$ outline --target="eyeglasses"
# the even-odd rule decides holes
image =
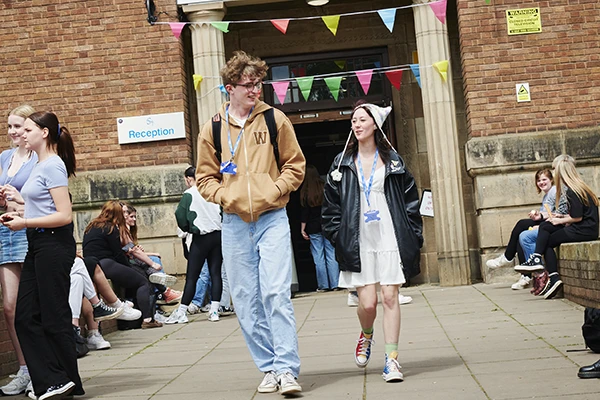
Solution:
[[[233,84],[231,85],[235,87],[239,86],[243,87],[249,92],[255,91],[253,90],[260,91],[262,88],[262,82],[258,81],[260,82],[253,83],[251,82],[244,84],[236,83],[238,84]]]

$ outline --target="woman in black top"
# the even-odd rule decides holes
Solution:
[[[562,155],[555,158],[553,162],[557,189],[556,198],[557,207],[562,192],[566,190],[569,211],[567,215],[554,214],[540,225],[535,252],[526,262],[514,268],[519,272],[532,272],[544,270],[541,258],[544,254],[546,264],[545,268],[549,274],[550,280],[546,290],[541,293],[547,299],[554,297],[563,284],[558,273],[557,260],[554,248],[563,243],[597,240],[599,232],[598,198],[591,189],[582,179],[575,167],[575,161],[572,156]]]

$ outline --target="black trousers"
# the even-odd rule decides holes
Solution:
[[[512,231],[511,236],[507,245],[505,252],[505,256],[508,260],[512,260],[516,253],[520,262],[521,263],[526,262],[525,258],[524,253],[520,245],[519,240],[519,235],[533,226],[539,225],[541,221],[535,221],[529,218],[527,219],[523,219],[518,221]]]
[[[24,263],[19,284],[15,323],[17,334],[32,380],[34,391],[37,396],[44,394],[50,386],[72,382],[76,385],[73,393],[78,395],[85,394],[78,371],[76,350],[68,299],[70,287],[70,271],[75,259],[76,245],[73,236],[73,224],[62,227],[49,229],[27,229],[28,250]]]
[[[220,301],[222,293],[222,279],[221,274],[222,262],[221,239],[221,231],[214,231],[204,235],[194,234],[191,246],[189,251],[186,275],[186,281],[181,303],[185,305],[189,305],[195,295],[196,285],[205,261],[207,262],[210,274],[211,282],[211,301]]]

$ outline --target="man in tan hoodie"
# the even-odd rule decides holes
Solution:
[[[304,178],[305,161],[291,122],[282,112],[276,109],[272,111],[277,131],[276,148],[271,142],[266,113],[272,107],[259,100],[262,88],[262,81],[268,68],[264,61],[238,50],[221,71],[222,81],[231,99],[223,105],[217,116],[203,126],[198,143],[197,185],[200,193],[208,201],[221,205],[223,209],[222,237],[223,265],[229,278],[231,293],[240,325],[250,352],[256,365],[265,374],[257,392],[266,393],[280,391],[283,395],[300,392],[302,387],[296,381],[300,368],[295,318],[291,298],[292,253],[289,223],[285,208],[291,192],[298,189]],[[213,121],[220,121],[220,151],[213,138]]]

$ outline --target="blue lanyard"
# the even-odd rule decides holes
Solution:
[[[229,105],[227,105],[225,114],[227,126],[228,136],[228,143],[231,155],[231,160],[233,160],[235,153],[237,150],[245,128],[245,123],[238,135],[236,142],[234,147],[232,143],[231,136],[229,121]],[[253,111],[254,107],[252,107],[250,111],[246,120],[249,118]]]
[[[374,158],[373,164],[369,181],[368,186],[367,185],[365,179],[362,165],[359,154],[357,154],[357,161],[361,177],[363,189],[365,194],[366,199],[369,209],[371,208],[369,199],[372,187],[372,185],[378,159],[378,148],[376,151]]]

